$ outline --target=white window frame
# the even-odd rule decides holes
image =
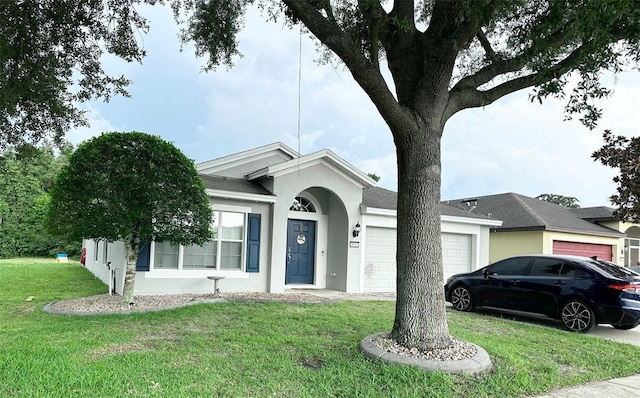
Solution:
[[[228,211],[223,211],[215,210],[220,216],[218,228],[218,232],[216,261],[216,270],[223,271],[238,271],[245,272],[246,264],[245,265],[247,227],[248,217],[247,213],[234,212]],[[221,232],[222,228],[223,213],[234,214],[241,214],[243,217],[243,223],[241,239],[224,239]],[[231,243],[241,243],[240,267],[239,269],[231,268],[221,268],[222,252],[222,247],[224,242]]]
[[[245,207],[225,205],[213,206],[214,214],[231,213],[241,214],[243,217],[243,225],[242,238],[238,240],[232,239],[222,239],[221,229],[222,225],[220,221],[218,224],[218,239],[210,241],[217,241],[216,261],[215,268],[184,268],[184,255],[185,245],[178,245],[178,268],[165,268],[159,269],[155,268],[155,257],[156,253],[155,246],[155,242],[151,242],[150,271],[161,273],[174,273],[177,271],[187,273],[209,273],[213,272],[220,273],[246,273],[246,256],[247,236],[248,214],[253,212],[250,207]],[[240,269],[222,268],[220,267],[222,255],[222,242],[242,243],[241,252],[240,265]]]
[[[93,252],[94,263],[98,263],[99,257],[99,239],[98,241],[97,239],[93,241],[94,245],[93,244],[94,254]]]
[[[177,268],[155,268],[155,263],[156,247],[155,249],[156,242],[152,240],[150,248],[151,253],[150,254],[150,270],[154,269],[161,272],[170,271],[174,271],[182,269],[182,257],[183,249],[182,245],[178,245],[178,261]]]
[[[103,263],[105,266],[108,262],[108,241],[104,240],[103,241]]]

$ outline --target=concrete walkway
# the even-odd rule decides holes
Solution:
[[[573,387],[557,389],[550,391],[543,395],[536,396],[535,398],[591,398],[596,397],[637,398],[640,394],[640,375],[634,375],[628,377],[613,379],[607,381],[591,383]]]
[[[635,398],[640,397],[640,374],[631,376],[586,384],[572,387],[556,389],[543,394],[530,398],[587,398],[598,397]],[[640,326],[631,330],[617,330],[607,325],[599,325],[588,334],[598,337],[612,340],[624,343],[640,346]],[[383,293],[371,294],[349,294],[328,290],[318,290],[307,289],[303,290],[291,290],[299,293],[303,292],[331,299],[352,300],[357,301],[374,300],[395,301],[395,294],[387,294]]]

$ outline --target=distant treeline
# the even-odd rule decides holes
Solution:
[[[44,223],[50,199],[49,193],[57,174],[66,163],[74,149],[72,145],[66,145],[56,152],[50,145],[38,148],[31,146],[10,147],[0,154],[0,258],[25,257],[29,256],[50,257],[58,253],[66,253],[70,256],[79,256],[82,242],[70,242],[47,233]]]

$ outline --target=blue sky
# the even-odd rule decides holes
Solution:
[[[105,131],[140,131],[160,136],[172,142],[189,157],[199,162],[279,141],[304,154],[327,148],[365,172],[381,176],[380,187],[397,190],[394,143],[391,134],[369,99],[342,66],[318,66],[314,43],[303,34],[301,52],[299,32],[266,20],[253,10],[248,14],[245,28],[240,36],[240,50],[244,55],[230,71],[224,66],[213,72],[201,72],[205,60],[196,58],[192,47],[187,46],[181,53],[176,27],[169,10],[161,7],[143,7],[143,14],[150,19],[151,32],[138,38],[148,53],[142,64],[129,64],[112,57],[105,57],[104,64],[109,73],[123,74],[134,81],[129,91],[133,98],[114,98],[110,103],[94,102],[83,104],[93,126],[70,131],[66,137],[74,144]],[[582,206],[609,205],[608,197],[616,191],[613,182],[614,171],[594,162],[589,155],[602,145],[602,133],[605,128],[627,136],[637,135],[640,74],[631,71],[610,80],[614,95],[600,103],[605,116],[596,129],[590,132],[576,120],[564,122],[563,103],[557,100],[530,103],[527,90],[506,97],[485,108],[466,110],[455,115],[446,125],[443,139],[442,172],[442,199],[466,198],[513,191],[528,196],[551,193],[577,197]],[[300,91],[297,84],[300,60],[302,65]],[[298,105],[301,109],[298,140]]]

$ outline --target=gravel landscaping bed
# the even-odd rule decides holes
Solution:
[[[474,345],[457,339],[452,339],[449,347],[443,349],[427,351],[422,351],[416,348],[411,349],[401,346],[394,340],[385,335],[372,339],[372,343],[381,349],[394,354],[415,358],[434,361],[452,361],[462,360],[474,357],[476,353],[476,349]]]
[[[134,305],[124,304],[120,295],[110,295],[106,293],[97,295],[67,300],[63,300],[49,304],[46,309],[52,312],[70,314],[107,314],[149,311],[176,308],[201,302],[222,301],[270,301],[316,303],[326,302],[330,300],[325,298],[303,293],[288,293],[284,294],[266,293],[223,293],[217,296],[210,294],[153,295],[137,296]]]

